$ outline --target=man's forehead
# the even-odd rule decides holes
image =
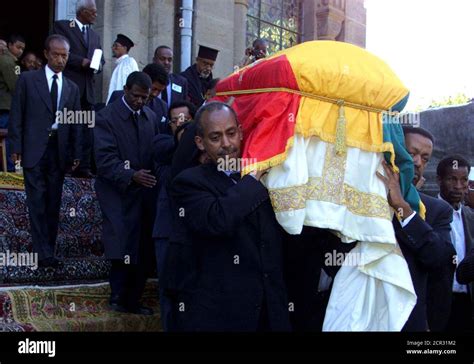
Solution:
[[[423,135],[415,133],[409,133],[405,135],[405,140],[406,144],[415,144],[421,146],[432,146],[433,144],[431,140],[427,137]]]
[[[162,48],[158,50],[157,55],[157,56],[172,57],[173,57],[173,53],[170,49],[166,48]]]
[[[209,132],[216,130],[226,130],[230,128],[238,126],[237,122],[233,114],[230,110],[226,109],[221,109],[217,110],[214,110],[206,113],[206,115],[203,115],[204,119],[204,128]]]

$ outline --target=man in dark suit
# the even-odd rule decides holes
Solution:
[[[76,19],[72,20],[60,20],[55,22],[53,26],[53,33],[60,34],[66,37],[71,45],[68,63],[64,72],[67,77],[77,84],[79,88],[81,99],[81,106],[82,110],[94,110],[94,106],[96,102],[94,91],[94,80],[95,74],[99,71],[90,68],[92,57],[95,49],[101,49],[100,37],[91,27],[97,16],[97,9],[94,0],[79,0],[76,5]],[[91,128],[83,127],[83,153],[81,165],[77,172],[78,176],[90,176],[90,172],[94,172],[92,157],[93,141],[93,134]],[[106,62],[102,59],[102,65]]]
[[[451,226],[451,239],[456,250],[457,262],[461,261],[465,258],[466,254],[474,248],[474,215],[469,207],[463,206],[463,202],[468,189],[468,178],[470,170],[470,163],[461,156],[449,156],[440,161],[437,168],[437,177],[440,188],[439,198],[449,203],[452,207],[453,219]],[[457,281],[456,277],[451,279],[452,297],[452,309],[448,324],[448,330],[451,331],[461,332],[472,331],[473,327],[472,317],[473,311],[473,284],[463,284]]]
[[[173,61],[173,51],[167,46],[162,45],[156,48],[154,55],[153,62],[159,64],[165,68],[169,75],[169,83],[163,91],[160,96],[162,100],[166,102],[167,106],[170,107],[172,103],[179,101],[186,101],[188,96],[188,84],[187,79],[178,74],[172,73]]]
[[[112,310],[149,315],[153,313],[151,309],[141,306],[139,302],[145,286],[147,275],[147,270],[154,262],[146,260],[153,257],[152,232],[156,198],[156,171],[153,150],[153,140],[156,133],[156,115],[145,104],[149,97],[151,86],[151,78],[143,72],[133,72],[128,76],[124,96],[110,104],[99,112],[94,130],[97,173],[95,188],[103,216],[102,240],[104,244],[106,257],[112,261],[110,277],[111,293],[110,303]]]
[[[188,95],[189,101],[193,103],[196,107],[200,107],[204,103],[206,95],[212,86],[213,78],[212,70],[215,64],[218,54],[218,50],[203,46],[200,46],[196,59],[196,63],[189,67],[180,74],[186,78],[189,86],[188,89]]]
[[[78,87],[63,75],[69,52],[68,40],[58,34],[46,38],[44,55],[49,62],[44,69],[23,73],[19,78],[12,104],[9,134],[13,152],[12,159],[21,162],[24,172],[25,187],[34,251],[38,253],[40,265],[55,267],[59,264],[54,257],[54,250],[57,234],[63,182],[65,171],[72,162],[72,170],[78,167],[80,160],[80,125],[58,123],[57,113],[80,110],[80,99]]]
[[[212,162],[185,170],[173,180],[170,192],[178,225],[182,230],[173,231],[165,265],[163,283],[168,294],[174,295],[173,330],[196,331],[282,331],[289,330],[288,305],[282,270],[282,230],[276,221],[267,190],[259,181],[264,172],[254,172],[240,179],[240,174],[219,165],[222,157],[235,162],[240,156],[242,135],[235,112],[224,103],[214,102],[203,106],[196,116],[197,129],[196,144],[200,150],[205,150]]]
[[[171,129],[168,120],[168,108],[166,104],[159,96],[169,82],[169,77],[167,72],[161,65],[152,63],[144,67],[143,72],[147,74],[152,80],[152,85],[149,98],[146,105],[156,114],[157,125],[160,133],[171,135]],[[124,94],[124,90],[118,90],[113,92],[109,100],[109,104],[117,99],[121,99]]]
[[[450,237],[450,224],[452,220],[452,214],[448,204],[424,194],[420,193],[420,198],[426,208],[426,216],[424,221],[418,213],[414,212],[404,199],[400,190],[399,177],[388,165],[384,163],[385,178],[379,175],[386,184],[389,192],[388,199],[398,218],[394,219],[394,227],[397,239],[403,254],[407,262],[417,297],[417,302],[409,318],[404,327],[404,331],[439,331],[445,328],[450,309],[450,287],[454,271],[455,252]],[[406,148],[414,160],[414,175],[413,184],[418,185],[428,162],[432,155],[434,139],[431,133],[421,128],[404,128]],[[431,285],[427,283],[432,280]]]

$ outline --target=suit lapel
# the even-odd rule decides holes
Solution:
[[[49,90],[45,72],[43,68],[42,70],[39,70],[35,81],[35,84],[38,90],[38,92],[41,98],[47,106],[51,113],[53,112],[51,97]]]
[[[60,101],[58,111],[59,111],[63,110],[68,96],[70,91],[70,87],[69,84],[63,74],[62,79],[62,89],[60,97]]]
[[[474,230],[474,215],[473,217],[467,207],[462,206],[462,218],[465,238],[466,254],[474,247],[473,237],[474,239],[474,232],[471,230]]]
[[[73,35],[74,33],[84,47],[85,48],[87,49],[88,48],[83,37],[81,30],[78,24],[75,21],[75,25],[73,28]],[[90,36],[89,38],[89,44],[90,42]],[[91,30],[89,29],[88,29],[89,31]]]
[[[208,177],[213,183],[212,183],[221,194],[225,194],[229,188],[235,185],[232,179],[223,172],[217,170],[217,166],[211,163],[203,166],[207,169]],[[259,225],[258,209],[247,216],[246,219],[253,227],[258,234],[260,230]]]

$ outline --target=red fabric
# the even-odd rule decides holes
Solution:
[[[284,152],[288,139],[293,136],[296,119],[300,100],[300,96],[286,92],[269,92],[264,93],[241,95],[236,96],[232,106],[238,115],[243,131],[244,137],[242,159],[253,162],[262,162]],[[216,92],[282,87],[299,90],[296,79],[286,56],[283,55],[270,60],[266,60],[246,69],[238,74],[234,74],[219,82]],[[230,96],[217,96],[212,100],[227,102]]]

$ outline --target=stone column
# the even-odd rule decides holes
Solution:
[[[345,19],[345,6],[346,0],[317,0],[316,5],[317,33],[317,39],[324,40],[335,40],[343,30],[343,23]]]
[[[363,47],[365,47],[366,43],[366,11],[363,0],[352,0],[346,3],[346,9],[345,34],[344,41]]]
[[[234,40],[233,59],[234,65],[238,65],[244,56],[245,52],[246,44],[246,26],[248,7],[248,0],[234,0]]]

